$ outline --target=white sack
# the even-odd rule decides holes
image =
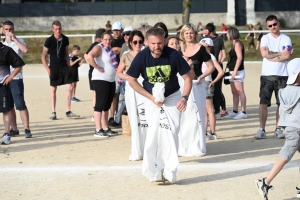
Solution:
[[[179,146],[178,155],[187,157],[190,156],[205,156],[206,154],[205,118],[206,114],[206,98],[205,81],[198,85],[197,86],[198,81],[193,79],[193,84],[191,92],[189,98],[187,102],[187,106],[186,111],[182,113],[181,117],[180,126],[180,130],[178,138],[179,140]],[[182,91],[183,89],[183,79],[178,76],[179,81]]]
[[[164,98],[165,88],[165,83],[155,83],[153,88],[152,89],[152,95],[154,96],[155,100],[155,102],[164,102],[165,96]]]
[[[180,113],[176,107],[177,103],[181,97],[180,91],[178,91],[165,98],[163,106],[159,109],[154,103],[147,99],[145,101],[146,111],[145,109],[148,126],[149,124],[146,140],[144,153],[144,157],[142,167],[142,174],[146,176],[151,182],[162,180],[162,174],[169,181],[173,183],[176,181],[176,174],[179,163],[177,152],[178,150],[178,136],[180,117]]]
[[[125,91],[125,101],[131,129],[132,133],[131,134],[131,153],[129,157],[129,160],[134,161],[143,159],[144,146],[145,144],[146,136],[148,128],[148,124],[146,120],[145,113],[145,104],[144,106],[145,97],[134,91],[132,87],[127,83],[126,86]],[[142,84],[143,78],[141,77],[137,79],[139,83]]]

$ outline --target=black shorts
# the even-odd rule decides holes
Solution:
[[[263,34],[261,34],[259,35],[257,40],[260,41],[261,41],[261,39],[263,36]]]
[[[6,85],[0,84],[0,113],[8,112],[9,111],[14,107],[14,103],[11,91],[9,85],[10,84]]]
[[[259,95],[260,99],[260,104],[267,104],[269,108],[270,105],[271,107],[271,100],[273,91],[275,92],[276,104],[279,105],[280,103],[279,99],[278,98],[278,93],[279,89],[285,88],[288,77],[289,76],[261,76],[260,81],[260,91]]]
[[[92,73],[94,68],[90,68],[89,71],[88,76],[89,82],[90,90],[94,90],[93,84],[92,83],[92,79],[91,81],[92,77]]]
[[[115,93],[115,82],[111,82],[100,80],[92,80],[92,83],[95,90],[96,96],[96,100],[95,104],[94,111],[98,112],[107,111],[110,109]]]
[[[71,68],[67,66],[60,66],[58,67],[50,67],[50,86],[57,86],[61,85],[70,84],[73,82],[74,82],[73,74]]]
[[[79,81],[78,68],[79,67],[71,67],[72,74],[73,82],[78,82]]]

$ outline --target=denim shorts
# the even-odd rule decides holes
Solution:
[[[212,99],[214,95],[214,86],[210,87],[209,86],[211,83],[211,81],[206,81],[206,99]]]
[[[280,151],[279,153],[281,157],[282,157],[288,161],[290,161],[296,151],[300,152],[300,130],[299,128],[291,127],[286,127],[284,131],[285,137],[286,139],[284,145]]]
[[[11,81],[9,85],[10,87],[11,92],[13,97],[14,103],[16,107],[17,110],[26,110],[27,108],[24,98],[24,88],[23,79],[15,79]]]
[[[275,92],[276,104],[279,105],[280,103],[279,99],[278,98],[278,93],[279,89],[285,88],[288,77],[289,76],[261,76],[260,81],[260,91],[259,95],[260,99],[260,104],[267,104],[269,108],[270,105],[271,107],[271,100],[273,91]]]

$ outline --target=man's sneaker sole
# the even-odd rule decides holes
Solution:
[[[262,188],[260,181],[261,183],[260,179],[256,180],[255,179],[255,184],[258,191],[260,195],[263,199],[268,200],[268,198],[265,198],[262,189],[261,191],[261,186]]]
[[[284,135],[278,136],[279,135],[274,135],[275,138],[280,139],[284,139],[286,137]]]
[[[94,137],[103,138],[108,138],[110,136],[105,136],[97,134],[94,134]]]

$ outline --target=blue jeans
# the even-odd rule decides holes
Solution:
[[[24,98],[24,88],[23,79],[14,79],[16,80],[12,80],[9,85],[10,87],[11,92],[13,97],[14,103],[16,107],[17,110],[26,110],[27,108]]]

